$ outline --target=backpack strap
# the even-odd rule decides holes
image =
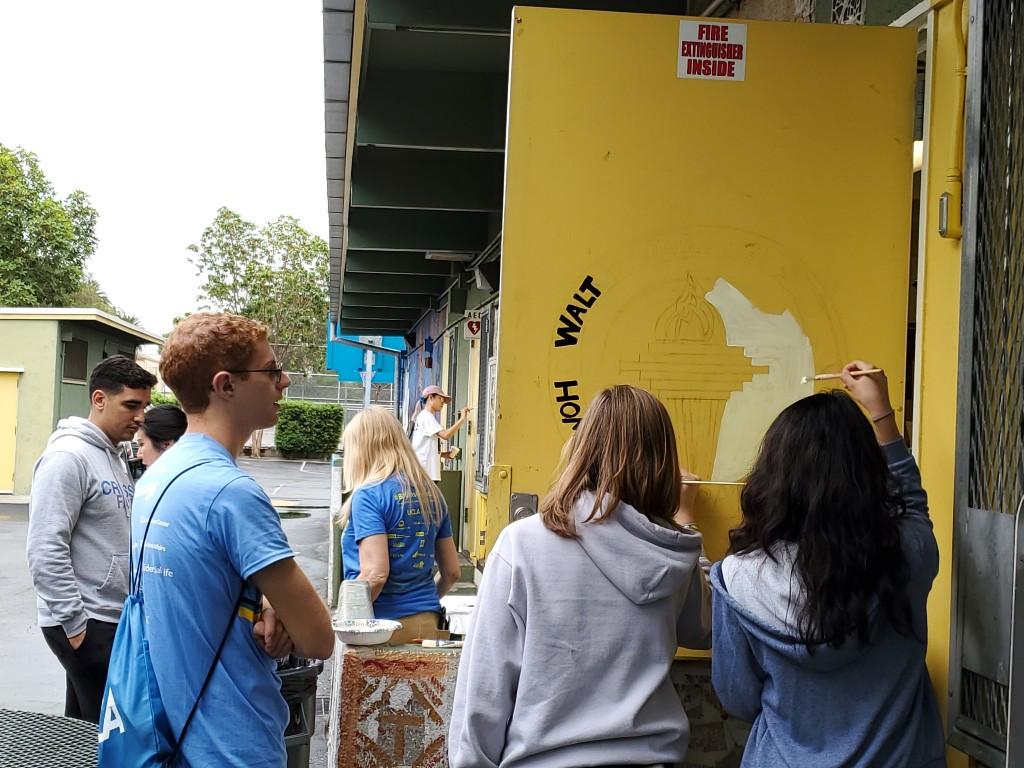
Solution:
[[[165,765],[169,767],[173,765],[179,755],[182,745],[201,700],[211,680],[233,626],[242,602],[246,586],[248,582],[243,580],[239,594],[216,652],[194,703],[178,737],[174,749]]]
[[[144,557],[146,540],[156,510],[170,486],[179,478],[186,473],[209,462],[204,461],[192,465],[178,472],[164,487],[160,493],[152,509],[144,531],[139,553],[139,568],[135,571],[132,555],[132,544],[131,544],[133,524],[129,525],[130,546],[129,553],[129,577],[130,593],[137,594],[141,590],[142,576],[142,565]]]

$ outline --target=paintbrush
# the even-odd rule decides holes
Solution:
[[[802,376],[801,383],[805,384],[814,381],[832,380],[841,378],[841,373],[823,373],[812,377],[808,376]],[[871,369],[850,371],[851,375],[856,377],[871,374],[881,373],[884,371],[878,367]]]
[[[744,482],[732,481],[695,480],[687,480],[683,479],[681,483],[688,485],[710,485],[733,486],[742,486],[746,484]]]

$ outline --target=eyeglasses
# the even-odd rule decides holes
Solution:
[[[256,369],[244,369],[232,370],[228,369],[227,372],[236,374],[245,373],[261,372],[269,374],[275,384],[280,384],[282,377],[284,373],[284,369],[280,367],[270,367],[272,368]]]

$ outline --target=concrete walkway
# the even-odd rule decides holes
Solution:
[[[45,643],[36,621],[36,599],[27,568],[25,549],[28,522],[27,505],[0,504],[0,612],[5,618],[5,631],[0,632],[0,708],[28,710],[57,715],[63,714],[65,682],[64,672]]]

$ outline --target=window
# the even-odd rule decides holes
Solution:
[[[458,343],[455,331],[451,331],[447,334],[446,341],[446,355],[447,369],[446,392],[454,398],[456,394],[458,378],[457,375],[458,370],[457,363],[457,345]]]
[[[88,374],[88,341],[81,339],[73,338],[63,343],[63,369],[62,376],[63,380],[86,381]]]
[[[479,355],[479,380],[477,426],[477,449],[475,475],[476,484],[479,490],[486,493],[489,473],[494,457],[494,423],[496,408],[496,386],[497,372],[496,341],[498,314],[498,307],[496,303],[482,310]]]

